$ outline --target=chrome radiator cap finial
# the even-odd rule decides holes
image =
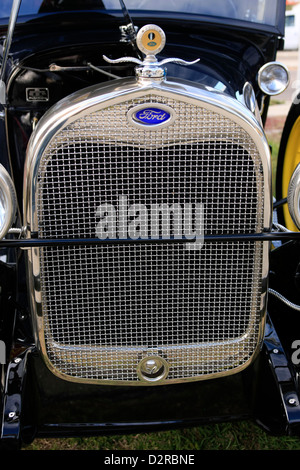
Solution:
[[[182,65],[192,65],[198,62],[200,58],[190,62],[177,58],[171,58],[165,59],[159,62],[156,57],[157,54],[163,50],[166,42],[166,37],[164,31],[157,25],[150,24],[141,28],[138,33],[136,41],[138,49],[146,56],[143,61],[133,57],[125,57],[113,60],[108,58],[104,55],[103,58],[108,62],[114,64],[125,62],[132,62],[141,66],[136,68],[136,75],[140,78],[147,78],[162,79],[166,76],[166,71],[163,65],[172,62]]]

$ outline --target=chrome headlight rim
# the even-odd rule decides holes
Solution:
[[[16,202],[16,194],[14,185],[10,176],[8,172],[2,164],[0,164],[0,192],[1,206],[3,206],[3,213],[4,211],[3,221],[0,225],[0,240],[3,239],[8,232],[12,225],[16,212],[17,203]]]
[[[293,173],[289,183],[287,199],[289,211],[292,219],[296,226],[300,231],[300,162],[295,169]]]
[[[285,91],[289,84],[290,78],[289,70],[288,69],[283,63],[277,61],[273,61],[265,64],[259,69],[258,74],[258,85],[262,92],[269,96],[275,96],[280,94],[284,91]],[[275,67],[277,67],[285,72],[286,76],[286,81],[284,81],[282,87],[279,88],[273,91],[266,85],[266,81],[264,79],[264,75],[268,69],[271,69]]]

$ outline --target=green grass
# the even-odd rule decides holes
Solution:
[[[276,105],[280,105],[285,103],[284,101],[276,99],[271,99],[270,102],[270,106]]]
[[[142,450],[177,451],[183,450],[187,451],[208,450],[296,450],[300,450],[300,439],[296,437],[275,437],[267,434],[252,422],[244,422],[209,425],[187,429],[170,431],[166,431],[148,434],[144,433],[122,436],[97,437],[85,438],[47,439],[38,439],[29,446],[23,449],[32,450],[105,450],[109,451],[126,450]]]

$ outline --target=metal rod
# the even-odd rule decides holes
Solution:
[[[13,3],[10,17],[8,25],[7,35],[6,39],[4,43],[3,58],[0,71],[0,103],[5,106],[6,102],[6,87],[4,81],[6,66],[13,36],[16,22],[21,3],[21,0],[14,0]]]
[[[21,0],[14,0],[13,3],[10,17],[8,27],[7,35],[4,46],[3,60],[2,62],[0,75],[0,79],[1,81],[4,77],[5,70],[9,52],[10,50],[12,39],[14,32],[16,22],[21,3]]]
[[[278,292],[270,288],[269,287],[268,292],[273,295],[284,303],[289,307],[294,310],[300,312],[300,305],[298,305],[288,300],[288,299]]]
[[[124,239],[111,239],[85,238],[63,239],[46,239],[30,238],[32,239],[4,240],[0,240],[0,248],[6,247],[17,248],[45,247],[50,246],[58,246],[91,245],[120,244],[135,244],[139,243],[150,244],[155,244],[159,243],[168,244],[185,243],[192,244],[195,240],[185,239]],[[291,240],[300,241],[300,232],[265,232],[267,233],[251,234],[211,235],[205,235],[203,241],[204,243],[221,242],[240,242],[251,241],[255,242],[260,241],[284,241]]]

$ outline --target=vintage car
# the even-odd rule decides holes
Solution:
[[[18,449],[38,437],[79,436],[148,431],[242,419],[252,420],[271,434],[300,435],[299,375],[300,371],[300,195],[299,157],[283,150],[279,161],[277,199],[272,174],[272,152],[264,131],[270,98],[286,89],[289,81],[288,69],[275,59],[284,42],[285,0],[161,0],[156,3],[143,0],[65,0],[2,0],[0,8],[1,73],[0,78],[0,236],[1,262],[0,266],[1,448]]]

